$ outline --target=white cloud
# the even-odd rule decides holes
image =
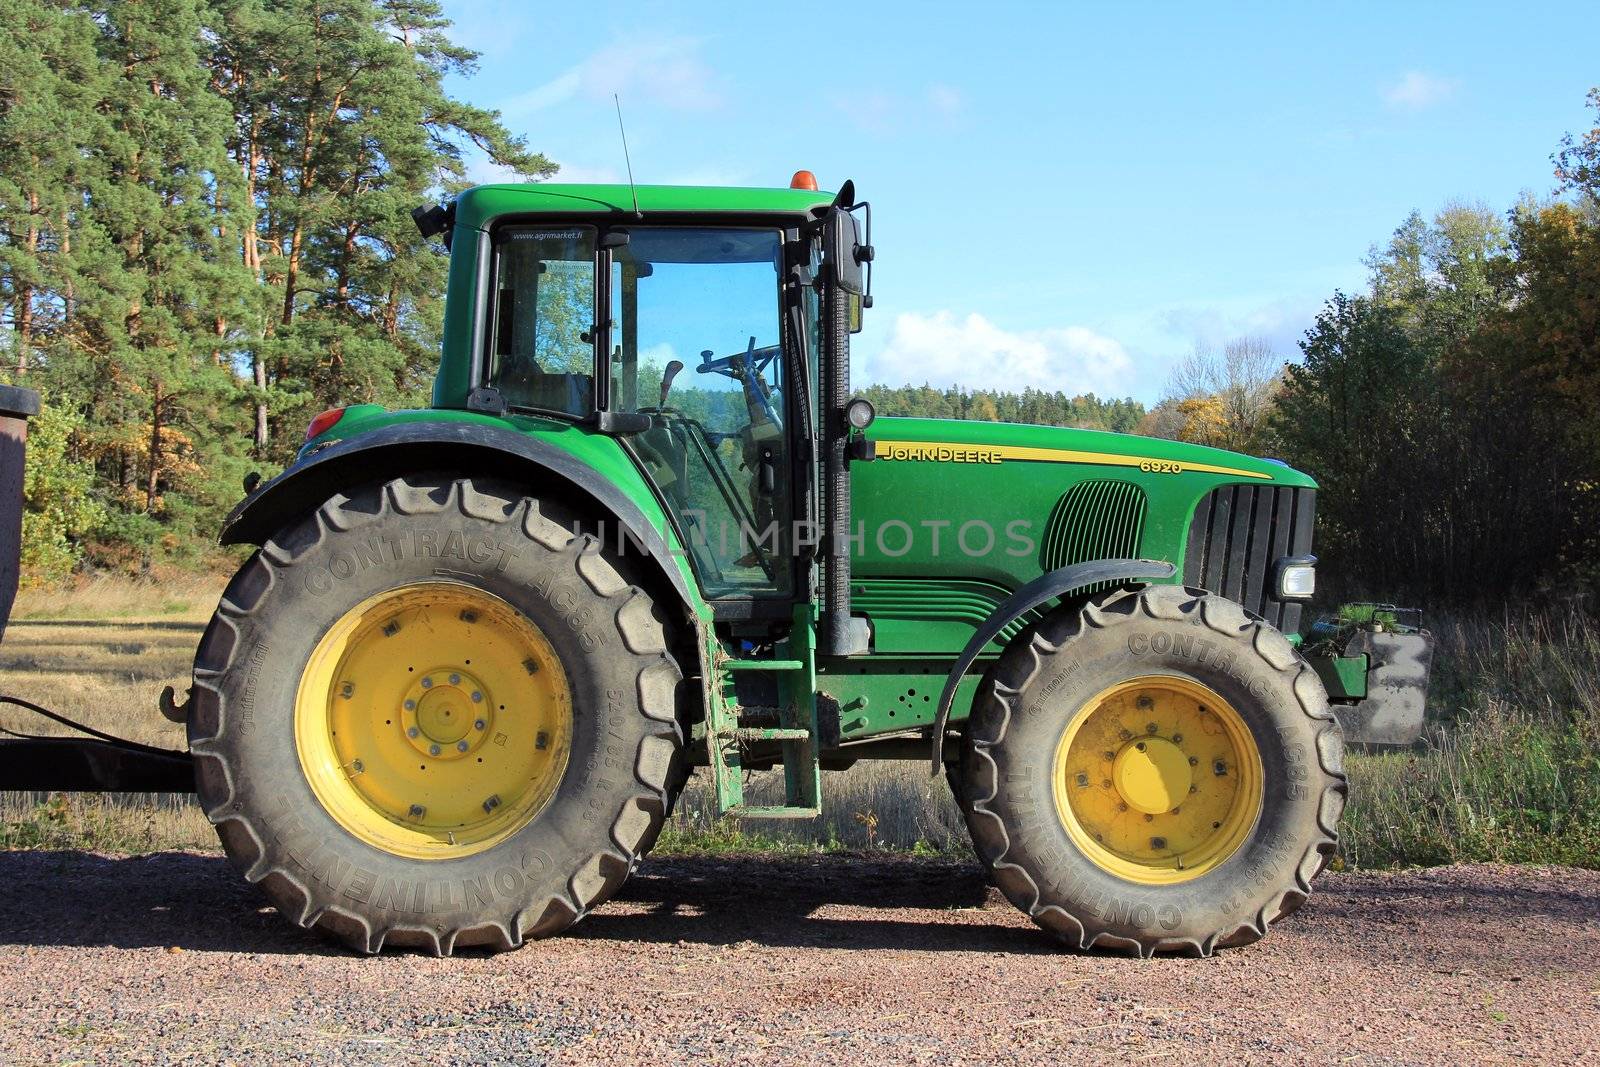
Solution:
[[[935,113],[947,120],[955,120],[963,114],[966,104],[965,94],[959,89],[945,84],[933,84],[928,87],[926,95],[929,104]]]
[[[1120,342],[1081,326],[1025,331],[1007,331],[976,312],[960,318],[946,309],[930,315],[906,313],[896,317],[891,335],[882,351],[864,360],[863,379],[891,385],[928,384],[938,387],[1021,389],[1027,386],[1078,393],[1092,391],[1102,395],[1124,395],[1132,387],[1133,361]]]
[[[701,41],[685,37],[650,38],[614,41],[544,84],[501,103],[500,110],[507,119],[520,118],[573,99],[608,100],[613,92],[621,95],[625,112],[631,102],[645,102],[678,110],[708,110],[720,106],[722,98],[716,73],[700,56]]]
[[[930,83],[918,94],[902,94],[879,88],[845,93],[834,93],[828,98],[829,103],[862,131],[876,135],[903,133],[909,130],[949,128],[964,118],[967,110],[967,98],[963,90],[944,83]]]
[[[1444,102],[1454,96],[1460,86],[1458,80],[1434,76],[1420,71],[1413,70],[1407,72],[1395,83],[1389,86],[1383,93],[1385,102],[1391,107],[1399,110],[1420,111]]]

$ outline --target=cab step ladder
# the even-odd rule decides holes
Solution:
[[[789,638],[781,644],[782,658],[727,659],[721,662],[725,683],[713,696],[707,732],[707,747],[720,813],[745,818],[797,819],[814,818],[820,814],[820,753],[815,688],[815,620],[810,604],[797,606]],[[744,803],[744,754],[752,747],[766,747],[778,743],[785,780],[785,799],[782,805],[757,805]],[[775,673],[779,702],[776,708],[739,707],[733,691],[732,676],[748,671]]]

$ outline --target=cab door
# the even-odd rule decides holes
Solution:
[[[782,618],[796,594],[791,429],[794,410],[781,307],[785,232],[775,227],[630,226],[623,241],[614,239],[606,270],[609,293],[611,410],[649,415],[650,427],[629,437],[628,444],[678,524],[706,598],[714,604],[766,603]]]

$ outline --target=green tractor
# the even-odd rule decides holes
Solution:
[[[804,820],[822,811],[821,771],[873,759],[917,759],[948,776],[993,883],[1040,925],[1075,947],[1198,953],[1254,941],[1302,903],[1333,851],[1345,796],[1344,735],[1360,735],[1362,693],[1327,690],[1382,665],[1337,649],[1317,668],[1298,649],[1301,611],[1314,589],[1314,480],[1279,463],[1191,445],[1075,429],[879,417],[849,390],[849,344],[870,300],[870,212],[851,189],[823,195],[803,172],[790,189],[728,189],[537,184],[480,186],[416,217],[451,257],[442,358],[429,410],[391,411],[364,404],[318,415],[293,466],[249,491],[225,524],[223,542],[259,546],[229,584],[197,651],[190,699],[167,710],[187,725],[196,790],[232,861],[293,923],[329,932],[363,953],[405,945],[442,955],[471,945],[503,950],[562,931],[613,895],[653,845],[693,767],[706,768],[722,814]],[[782,768],[783,804],[746,802],[747,771]]]

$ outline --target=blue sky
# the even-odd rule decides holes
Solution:
[[[875,208],[876,305],[855,348],[857,380],[1019,388],[1028,385],[1157,400],[1174,363],[1195,347],[1246,334],[1266,336],[1287,356],[1332,291],[1362,286],[1362,257],[1414,208],[1430,213],[1455,200],[1508,208],[1525,191],[1546,195],[1554,186],[1549,157],[1562,135],[1594,124],[1583,97],[1600,79],[1600,3],[1262,6],[881,3],[850,5],[591,3],[558,5],[446,0],[457,40],[482,52],[479,73],[450,85],[458,97],[501,110],[508,126],[564,166],[556,180],[624,180],[611,93],[620,93],[639,182],[783,186],[796,168],[812,169],[827,189],[850,177]]]

